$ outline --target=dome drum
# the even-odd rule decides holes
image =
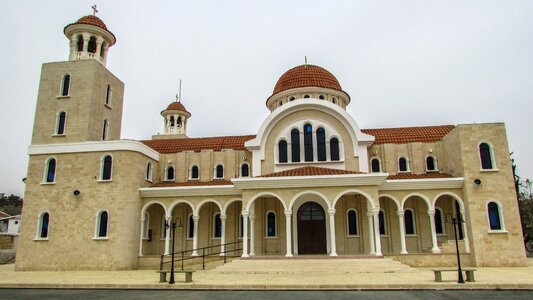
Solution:
[[[311,99],[317,99],[327,101],[340,106],[340,107],[345,108],[350,102],[350,96],[346,92],[342,91],[324,88],[312,87],[305,87],[303,88],[297,88],[289,90],[284,91],[272,96],[268,99],[266,104],[268,108],[272,111],[277,108],[290,102],[297,100],[310,98]]]

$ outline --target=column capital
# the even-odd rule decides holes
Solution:
[[[254,214],[250,214],[249,216],[250,220],[255,220],[256,219],[256,215]]]
[[[288,217],[292,216],[292,210],[285,210],[284,213],[285,211],[285,216]]]
[[[199,221],[200,217],[201,216],[193,215],[193,221],[195,221],[195,222]]]
[[[372,214],[374,215],[378,215],[380,211],[380,208],[378,207],[372,209]]]
[[[328,209],[328,213],[330,216],[334,216],[334,215],[336,211],[336,209]]]
[[[220,217],[221,220],[224,221],[227,219],[227,215],[225,215],[221,214]]]
[[[399,217],[403,217],[405,212],[403,210],[399,210],[398,209],[397,214]]]
[[[432,209],[428,209],[430,210],[427,210],[428,215],[430,216],[434,216],[435,212],[436,211]]]
[[[242,211],[241,213],[243,217],[248,217],[250,215],[249,211]]]

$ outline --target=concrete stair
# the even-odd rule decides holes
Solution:
[[[325,258],[285,258],[273,259],[271,258],[235,259],[231,262],[217,267],[209,273],[224,274],[320,274],[324,275],[331,274],[372,273],[403,273],[414,272],[417,270],[406,265],[388,258],[346,258],[338,257],[329,259]]]

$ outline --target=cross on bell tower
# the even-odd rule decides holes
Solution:
[[[96,16],[96,13],[98,13],[97,6],[96,4],[90,7],[93,9],[93,16]]]

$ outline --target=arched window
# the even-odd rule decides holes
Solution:
[[[428,156],[426,159],[426,170],[429,171],[436,171],[437,169],[436,159],[432,156]]]
[[[275,237],[276,235],[276,214],[272,211],[271,211],[267,213],[267,223],[266,225],[267,231],[266,233],[267,237]]]
[[[47,162],[45,168],[45,176],[44,181],[48,183],[52,183],[55,182],[56,168],[56,159],[52,158],[50,158]]]
[[[293,129],[291,132],[291,161],[294,162],[300,162],[300,133],[298,129]]]
[[[108,232],[108,212],[106,211],[102,211],[97,215],[96,234],[96,238],[107,238]]]
[[[412,210],[410,209],[406,209],[405,212],[404,217],[405,229],[405,233],[408,235],[414,235],[415,233],[415,225],[414,214]]]
[[[314,161],[313,156],[313,143],[312,132],[313,130],[311,125],[309,124],[305,124],[304,127],[304,157],[306,162]]]
[[[398,161],[399,167],[399,171],[402,172],[408,172],[409,168],[407,159],[403,157],[402,157],[400,158],[399,159],[399,163]]]
[[[284,103],[280,100],[278,103],[278,106],[282,106],[283,104]]]
[[[199,179],[199,167],[195,165],[191,167],[190,179]]]
[[[290,97],[289,101],[294,101],[295,99],[295,97]]]
[[[501,211],[499,205],[495,202],[489,202],[488,205],[488,212],[489,220],[490,230],[502,230],[503,228],[503,224],[501,216]]]
[[[174,168],[171,166],[169,166],[166,171],[166,179],[167,181],[171,181],[174,180]]]
[[[84,42],[83,37],[82,35],[78,35],[77,40],[77,51],[79,52],[83,51]]]
[[[435,211],[434,219],[436,232],[438,234],[444,234],[444,227],[442,211],[440,208],[436,208]]]
[[[105,52],[106,44],[104,41],[101,46],[100,53],[100,57],[102,57],[103,59]]]
[[[285,140],[281,140],[278,144],[278,159],[280,163],[284,163],[288,162],[287,151],[287,143]]]
[[[37,238],[40,239],[46,239],[48,238],[49,228],[50,217],[48,212],[45,212],[40,215],[38,222]]]
[[[61,84],[61,96],[68,96],[69,94],[70,87],[71,77],[69,74],[65,74],[67,75],[64,75]]]
[[[324,100],[325,98],[325,96],[323,95],[319,95],[319,99]]]
[[[109,125],[107,119],[105,119],[103,123],[102,136],[102,140],[107,140],[108,136],[108,127]]]
[[[330,141],[330,153],[331,161],[338,161],[340,160],[339,141],[337,138],[331,138]]]
[[[177,126],[178,128],[182,127],[182,119],[180,115],[177,119]]]
[[[249,177],[249,165],[247,163],[243,163],[241,166],[241,177]]]
[[[101,180],[111,180],[112,174],[112,157],[109,155],[105,156],[104,156],[102,160],[101,173],[101,177],[100,175]]]
[[[333,104],[336,104],[337,102],[337,101],[335,97],[333,97],[332,100]]]
[[[194,236],[194,219],[192,214],[190,214],[188,220],[188,225],[187,238],[193,238]]]
[[[150,222],[150,216],[148,212],[145,212],[144,216],[143,227],[143,239],[149,240],[150,239],[151,239],[149,226]]]
[[[493,169],[493,163],[490,146],[486,143],[481,143],[479,146],[479,150],[481,162],[482,169]]]
[[[220,213],[216,213],[214,217],[214,231],[213,229],[214,238],[220,238],[222,234],[222,223],[220,215]]]
[[[161,218],[160,235],[160,239],[165,239],[166,235],[167,225],[167,221],[165,215],[162,215]]]
[[[316,132],[317,142],[317,157],[318,161],[326,161],[326,149],[325,132],[324,128],[319,127]]]
[[[97,48],[96,41],[96,37],[92,36],[91,35],[88,45],[88,52],[92,53],[96,53]]]
[[[383,211],[381,209],[378,214],[378,218],[379,228],[380,235],[386,235],[386,229],[385,216]]]
[[[347,217],[348,225],[347,223],[348,229],[348,235],[356,235],[358,234],[357,221],[357,217],[356,212],[354,209],[350,209],[347,213]]]
[[[375,158],[371,160],[371,170],[373,173],[377,173],[381,172],[381,168],[379,159]]]
[[[171,116],[170,119],[170,126],[173,127],[174,125],[174,120],[175,122],[174,116]]]
[[[310,95],[304,95],[303,99],[304,98],[310,98]]]
[[[215,178],[224,178],[224,167],[221,165],[217,165],[215,169]]]
[[[147,163],[146,174],[146,180],[152,181],[152,166],[151,162],[149,162]]]
[[[56,132],[57,135],[63,135],[65,130],[66,114],[65,112],[60,112],[57,117]]]
[[[112,89],[110,85],[108,84],[106,89],[106,93],[105,104],[109,106],[110,104],[111,106],[112,93]]]

